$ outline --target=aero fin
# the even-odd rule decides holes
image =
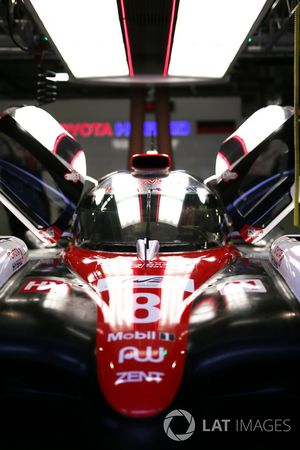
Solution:
[[[146,249],[146,238],[144,239],[138,239],[136,244],[137,252],[138,256],[146,262],[151,260],[155,258],[155,257],[158,253],[159,252],[160,244],[158,240],[149,240],[148,242],[148,246]]]

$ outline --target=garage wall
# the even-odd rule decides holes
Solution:
[[[111,171],[126,168],[128,143],[129,100],[86,100],[74,100],[58,101],[43,108],[49,112],[60,122],[66,124],[68,130],[73,132],[76,138],[82,145],[86,152],[89,175],[98,178]],[[229,133],[197,134],[197,121],[214,121],[230,120],[238,122],[240,118],[240,99],[236,97],[228,98],[184,98],[174,100],[174,111],[171,116],[172,124],[173,144],[176,168],[192,171],[204,178],[212,174],[214,170],[215,155],[220,144]],[[146,115],[146,125],[144,130],[145,138],[145,149],[149,148],[151,132],[154,126],[155,117],[152,113]],[[0,103],[0,111],[12,105],[8,102]],[[33,103],[23,100],[19,103]]]

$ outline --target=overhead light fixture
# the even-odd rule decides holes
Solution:
[[[164,67],[163,72],[163,76],[167,76],[168,72],[168,65],[170,60],[170,56],[172,44],[172,39],[174,30],[175,20],[176,0],[172,0],[172,6],[170,20],[169,30],[167,44]]]
[[[123,76],[129,75],[125,49],[118,12],[117,2],[110,0],[53,0],[49,1],[43,0],[24,0],[30,12],[54,46],[75,78],[89,78]]]
[[[268,0],[216,0],[212,3],[206,0],[180,0],[169,67],[168,74],[174,76],[180,76],[210,78],[222,78],[243,45],[246,41],[247,37],[255,27],[256,23],[272,2]]]

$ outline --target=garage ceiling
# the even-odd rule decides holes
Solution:
[[[286,104],[291,104],[293,96],[293,11],[298,2],[297,0],[275,0],[248,43],[231,68],[229,74],[221,82],[197,83],[182,86],[173,85],[169,87],[171,96],[241,96],[245,109],[251,109],[251,105],[277,101]],[[43,66],[54,71],[65,71],[62,63],[43,39],[42,34],[33,21],[21,0],[0,0],[0,99],[35,98],[38,68],[37,64],[43,49]],[[135,62],[135,69],[138,73],[150,75],[162,70],[164,62],[165,42],[167,38],[171,4],[170,0],[126,0],[126,11],[133,58]],[[58,90],[58,98],[117,98],[128,97],[131,88],[127,85],[113,86],[106,84],[85,84],[77,82],[59,83]],[[151,89],[151,82],[146,85]]]

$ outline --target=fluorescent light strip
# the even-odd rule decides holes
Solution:
[[[175,10],[176,6],[176,0],[173,0],[172,5],[171,15],[170,22],[169,32],[168,37],[166,54],[165,58],[165,62],[164,66],[163,75],[165,78],[168,74],[168,68],[170,59],[170,55],[171,49],[172,39],[174,27]]]
[[[75,78],[89,78],[123,76],[129,74],[125,48],[124,44],[116,1],[110,0],[66,0],[24,0],[27,6],[38,18],[50,39],[65,62]]]
[[[246,38],[264,7],[270,0],[215,0],[211,2],[204,0],[180,0],[168,74],[174,76],[181,76],[211,78],[222,78],[240,49]]]
[[[120,0],[121,10],[122,16],[122,20],[124,32],[125,41],[127,54],[128,63],[129,71],[129,75],[133,78],[134,74],[132,58],[130,45],[129,36],[127,25],[125,9],[124,0]]]

